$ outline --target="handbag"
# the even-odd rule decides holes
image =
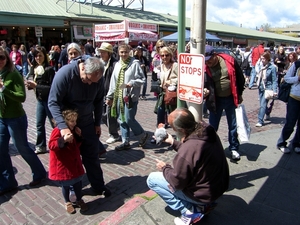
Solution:
[[[263,81],[262,81],[264,89],[266,89],[264,91],[264,95],[265,99],[269,100],[274,98],[274,91],[273,90],[269,90],[265,88],[265,85]]]
[[[279,89],[278,98],[280,100],[284,102],[288,102],[289,97],[292,84],[286,83],[287,82],[282,82],[280,85]]]
[[[169,90],[168,86],[165,90],[164,97],[164,101],[165,105],[177,105],[177,93],[176,88],[173,90]],[[167,79],[168,80],[171,74],[173,69],[173,64],[171,68],[168,76]]]
[[[125,104],[128,109],[131,109],[133,107],[132,94],[132,87],[128,93],[127,91],[127,93],[123,98]]]
[[[172,91],[170,91],[167,87],[164,95],[164,101],[165,105],[177,105],[177,92],[176,90]]]
[[[151,85],[150,92],[154,92],[159,94],[159,92],[160,94],[162,90],[161,86],[161,82],[159,78],[158,80],[151,80]]]
[[[237,127],[237,131],[238,137],[241,142],[248,142],[250,139],[251,129],[250,125],[248,121],[247,114],[245,108],[246,107],[242,104],[240,104],[235,110]]]

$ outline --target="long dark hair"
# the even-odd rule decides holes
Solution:
[[[45,48],[43,47],[39,47],[35,48],[35,49],[33,53],[34,58],[39,54],[37,53],[42,53],[44,56],[44,60],[43,64],[42,64],[44,68],[48,67],[49,65],[47,52]],[[34,69],[37,65],[38,67],[38,64],[34,59],[33,62],[33,67]]]

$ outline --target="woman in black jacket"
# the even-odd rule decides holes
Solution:
[[[34,57],[33,65],[29,73],[34,77],[33,81],[29,80],[26,83],[28,90],[33,89],[35,90],[36,97],[37,101],[36,114],[36,119],[37,137],[35,151],[36,154],[43,153],[47,152],[46,147],[47,142],[46,141],[46,134],[45,125],[46,117],[48,117],[51,126],[54,127],[52,120],[53,118],[49,110],[48,105],[48,98],[50,90],[51,85],[54,78],[55,72],[54,68],[49,66],[49,64],[46,51],[44,47],[37,47],[33,53]]]

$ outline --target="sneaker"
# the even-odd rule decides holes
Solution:
[[[99,190],[97,190],[92,187],[92,189],[98,196],[99,194],[99,198],[107,198],[111,196],[112,194],[110,190],[106,187],[103,188]]]
[[[201,220],[201,218],[205,215],[199,212],[195,212],[197,213],[189,214],[191,215],[183,214],[180,218],[178,217],[177,216],[174,220],[175,225],[188,225],[196,223]]]
[[[231,158],[234,160],[240,160],[240,155],[236,150],[232,150],[231,153]]]
[[[142,136],[139,141],[139,146],[142,147],[145,145],[149,135],[147,134],[149,133],[144,132],[144,134],[142,134]]]
[[[146,96],[140,96],[140,98],[138,99],[143,100],[147,100]]]
[[[156,144],[156,140],[153,138],[149,141],[153,144]]]
[[[47,151],[45,146],[36,146],[35,149],[35,153],[38,154],[46,153]]]
[[[130,144],[128,143],[122,143],[122,144],[116,147],[115,148],[116,152],[117,151],[127,150],[131,148]]]
[[[299,154],[300,152],[300,147],[296,147],[295,146],[294,151]]]
[[[205,205],[199,205],[197,206],[197,210],[203,214],[206,215],[210,214],[211,212],[212,211],[217,207],[218,203],[214,202],[210,202],[212,203],[209,203]]]
[[[264,126],[260,123],[258,123],[254,126],[259,127],[261,127]]]
[[[88,207],[86,203],[81,199],[81,200],[76,202],[76,204],[80,209],[80,211],[84,212],[88,210]]]
[[[290,153],[290,149],[284,146],[280,146],[282,147],[278,147],[278,148],[282,153],[286,154]]]
[[[270,119],[270,115],[267,115],[266,113],[265,120],[269,121]]]
[[[75,208],[74,208],[72,203],[71,202],[67,202],[66,204],[65,202],[65,207],[67,212],[70,214],[74,214],[76,212]]]
[[[111,144],[116,142],[120,140],[120,139],[119,135],[118,137],[114,137],[112,136],[106,140],[107,145],[108,144]]]

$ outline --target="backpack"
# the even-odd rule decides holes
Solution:
[[[249,60],[248,59],[251,54],[249,54],[244,60],[241,65],[241,69],[244,70],[246,70],[250,68]]]

